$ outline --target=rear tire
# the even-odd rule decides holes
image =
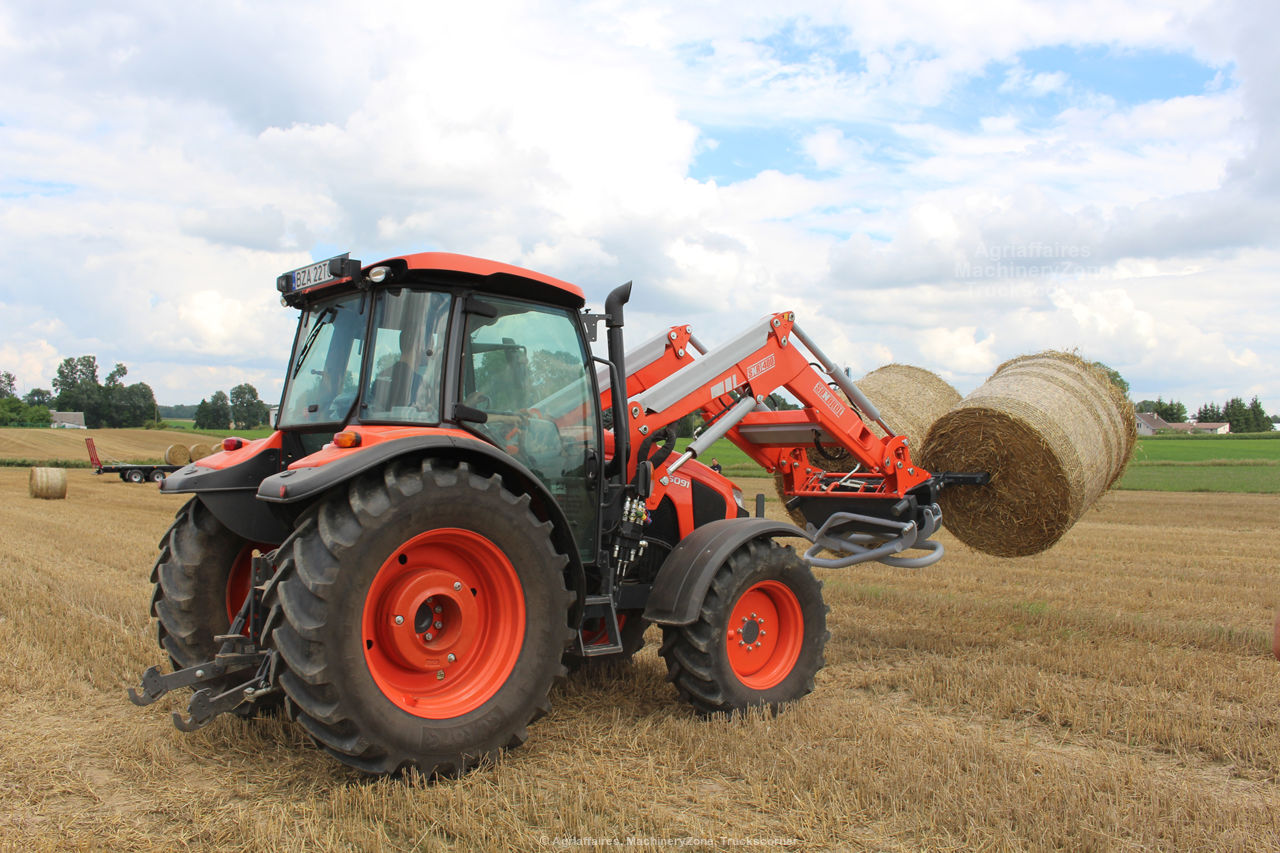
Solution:
[[[766,539],[745,543],[718,569],[700,607],[697,620],[685,626],[664,627],[664,640],[660,653],[668,664],[668,680],[674,683],[681,697],[703,713],[734,712],[759,705],[775,709],[812,691],[815,673],[824,665],[823,651],[829,635],[826,629],[827,608],[822,601],[821,584],[791,548],[783,548]]]
[[[166,477],[166,472],[157,468],[151,472],[149,479],[153,482],[159,483],[163,482]]]
[[[128,482],[136,484],[140,484],[144,482],[146,478],[141,470],[135,468],[133,469],[129,469],[125,475]]]
[[[453,469],[434,462],[402,460],[361,476],[305,514],[280,550],[281,581],[275,586],[268,621],[268,642],[280,652],[279,680],[290,712],[322,748],[344,763],[369,773],[386,774],[413,767],[428,775],[458,773],[527,739],[526,725],[550,710],[550,687],[565,671],[559,659],[572,634],[566,619],[572,600],[562,574],[568,559],[551,545],[552,525],[533,516],[529,497],[508,492],[498,476],[480,477],[464,463]]]
[[[150,612],[156,618],[157,642],[168,654],[175,670],[211,660],[220,651],[215,636],[227,633],[251,587],[252,577],[251,559],[255,551],[268,551],[272,546],[253,543],[236,535],[221,523],[197,496],[182,507],[160,545],[161,550],[150,579],[155,583]],[[237,673],[232,678],[248,679]]]

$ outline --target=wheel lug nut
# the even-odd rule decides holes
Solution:
[[[756,613],[752,611],[751,615],[751,619],[757,619],[758,617]]]
[[[445,677],[445,673],[443,670],[439,670],[436,676],[438,680],[443,680]]]
[[[435,606],[433,610],[434,613],[438,614],[442,613],[442,607],[439,606]]]
[[[429,642],[434,639],[433,633],[428,632],[423,635],[424,640]]]
[[[766,635],[766,631],[762,630],[760,630],[759,634],[761,635],[759,636],[764,636]]]
[[[404,620],[403,616],[398,615],[394,617],[394,622],[398,625],[403,624]]]
[[[462,584],[459,582],[454,582],[453,587],[454,591],[460,591],[462,588]]]
[[[440,621],[435,621],[433,627],[438,630],[443,628],[444,627],[442,622]]]
[[[451,663],[456,662],[456,654],[451,653],[447,655],[447,660]]]

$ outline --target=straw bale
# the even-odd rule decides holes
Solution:
[[[185,465],[191,461],[191,455],[190,450],[186,446],[178,444],[172,444],[166,450],[164,456],[164,461],[170,465]]]
[[[1137,438],[1132,405],[1101,370],[1071,353],[1049,351],[1008,360],[982,385],[931,426],[919,460],[931,472],[987,471],[992,482],[984,487],[955,486],[944,489],[940,496],[944,524],[958,539],[977,549],[996,556],[1023,556],[1041,552],[1054,544],[1123,473]]]
[[[857,386],[878,409],[884,421],[899,434],[908,438],[912,452],[917,453],[932,424],[961,400],[959,393],[942,378],[928,370],[914,366],[894,363],[878,368],[855,382]],[[828,459],[810,448],[808,456],[811,463],[827,471],[848,471],[856,464],[852,456],[842,448],[830,448],[834,458]],[[775,489],[785,505],[782,474],[775,476]],[[789,515],[802,527],[807,523],[799,512],[789,511]],[[876,423],[868,421],[868,425],[876,435],[883,437],[885,433]]]
[[[209,443],[198,443],[190,446],[189,450],[190,454],[190,460],[194,461],[210,455],[214,452],[214,448]]]
[[[61,468],[32,467],[29,474],[29,493],[31,497],[42,499],[65,499],[67,492],[67,481],[66,470]]]

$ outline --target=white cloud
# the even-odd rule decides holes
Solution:
[[[1145,382],[1194,396],[1222,386],[1258,388],[1270,408],[1280,408],[1274,329],[1280,193],[1280,70],[1267,38],[1277,13],[1258,4],[1001,2],[977,6],[919,2],[694,4],[590,2],[568,14],[558,5],[291,4],[192,8],[139,1],[96,10],[55,3],[0,9],[0,250],[25,276],[0,284],[0,367],[44,387],[58,358],[96,350],[103,365],[122,360],[166,402],[191,402],[247,377],[268,398],[277,389],[294,315],[275,303],[274,276],[336,246],[366,258],[436,248],[491,256],[580,282],[597,304],[612,285],[635,278],[632,333],[643,338],[671,322],[688,321],[712,344],[766,311],[792,308],[832,357],[865,371],[888,359],[914,360],[972,386],[1002,359],[1029,349],[1076,345]],[[1066,71],[1028,72],[1017,53],[1038,46],[1100,46],[1193,54],[1224,69],[1207,91],[1129,107],[1077,91]],[[690,177],[720,126],[792,132],[799,169],[768,161],[728,186]],[[1060,114],[1036,119],[993,96],[979,108],[958,99],[964,83],[1004,66],[1003,95],[1066,100]],[[994,250],[1014,252],[1011,271],[972,272]]]

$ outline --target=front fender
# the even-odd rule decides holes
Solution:
[[[675,626],[691,624],[696,620],[700,607],[715,574],[730,555],[748,541],[779,536],[810,538],[795,525],[764,518],[735,518],[714,521],[697,528],[680,542],[671,552],[656,576],[644,615],[646,619],[659,624]]]

